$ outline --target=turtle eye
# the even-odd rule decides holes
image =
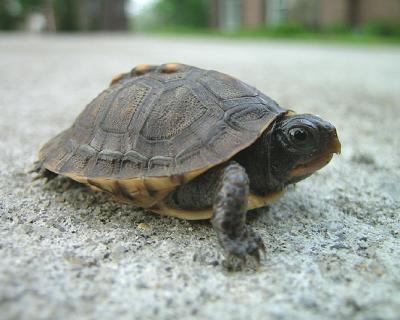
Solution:
[[[295,145],[302,146],[306,145],[310,143],[312,139],[312,135],[309,132],[309,131],[303,128],[300,128],[296,127],[298,128],[293,128],[289,130],[289,133],[290,139]]]

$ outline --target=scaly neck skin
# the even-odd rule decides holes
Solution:
[[[251,191],[259,195],[263,195],[283,189],[284,185],[282,182],[276,180],[272,175],[272,170],[270,160],[270,153],[273,152],[270,139],[271,138],[269,133],[264,132],[253,144],[235,156],[234,160],[240,164],[245,168],[249,178]]]

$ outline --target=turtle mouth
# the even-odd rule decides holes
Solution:
[[[302,177],[306,177],[310,175],[316,171],[322,168],[330,162],[334,154],[341,154],[341,144],[335,132],[335,134],[329,148],[323,155],[319,156],[308,162],[299,165],[295,167],[290,173],[290,179],[296,179]]]
[[[295,167],[290,173],[290,178],[296,178],[308,176],[320,169],[329,163],[333,156],[333,153],[329,153],[322,156],[318,157],[311,161],[304,164],[301,164]]]

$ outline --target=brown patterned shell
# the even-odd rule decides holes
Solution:
[[[169,177],[175,186],[193,178],[207,169],[227,160],[244,148],[253,143],[278,115],[285,112],[277,103],[250,86],[232,77],[222,73],[180,64],[169,64],[156,67],[138,67],[129,74],[122,75],[114,79],[113,84],[92,101],[78,117],[72,127],[62,132],[51,140],[41,149],[39,156],[42,166],[53,172],[71,177],[81,182],[106,180],[113,181],[141,178],[156,181],[157,177]],[[157,190],[169,187],[166,179],[161,185],[152,186]]]

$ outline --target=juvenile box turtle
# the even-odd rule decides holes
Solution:
[[[334,126],[318,117],[310,114],[299,114],[282,108],[274,101],[256,89],[226,74],[182,64],[165,64],[160,66],[139,65],[130,72],[114,77],[110,86],[91,102],[78,117],[72,127],[62,132],[46,143],[40,151],[35,169],[41,176],[62,175],[89,186],[94,190],[107,192],[120,201],[142,207],[157,213],[187,219],[210,219],[226,255],[225,265],[236,270],[242,267],[248,257],[254,257],[257,262],[264,247],[262,239],[245,223],[247,210],[265,206],[277,200],[282,194],[286,186],[304,179],[327,164],[335,153],[340,153],[340,143]]]

